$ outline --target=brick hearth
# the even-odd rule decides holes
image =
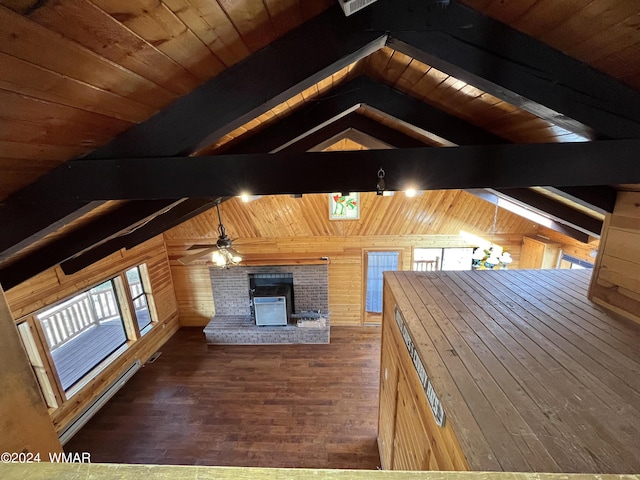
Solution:
[[[216,313],[204,330],[208,344],[270,344],[329,343],[328,282],[328,265],[295,265],[293,266],[242,266],[225,269],[210,268],[210,272]],[[306,311],[320,311],[327,322],[325,327],[297,327],[294,321],[286,326],[256,326],[251,314],[249,291],[249,276],[261,274],[291,274],[293,278],[293,286],[295,309],[294,314],[300,314]]]

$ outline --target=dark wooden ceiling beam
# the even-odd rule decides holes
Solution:
[[[209,143],[361,58],[384,46],[386,39],[385,32],[366,31],[351,27],[352,21],[344,17],[340,8],[335,6],[276,40],[266,47],[228,69],[144,122],[131,128],[106,145],[87,155],[85,159],[186,155]],[[10,255],[57,229],[61,223],[68,223],[91,209],[85,202],[69,199],[62,201],[51,199],[44,209],[42,183],[37,181],[3,201],[0,207],[0,224],[12,226],[0,230],[0,251]],[[309,55],[309,45],[314,47],[313,55]],[[73,190],[73,184],[65,187]]]
[[[198,198],[194,199],[187,199],[166,212],[158,216],[126,235],[113,238],[61,263],[60,266],[65,274],[70,275],[79,271],[123,248],[130,249],[174,227],[215,206],[217,198]]]
[[[331,8],[263,48],[238,64],[224,71],[214,78],[144,122],[129,129],[112,142],[90,154],[86,158],[106,158],[185,155],[198,150],[347,66],[383,47],[387,38],[383,30],[377,32],[352,29],[339,8]],[[311,44],[314,51],[310,55]]]
[[[389,46],[504,100],[566,129],[592,139],[594,133],[611,138],[640,138],[640,94],[618,81],[510,27],[456,2],[452,2],[445,8],[436,8],[420,0],[381,0],[362,12],[358,19],[363,28],[376,29],[385,27],[389,32]]]
[[[302,137],[299,141],[292,143],[278,152],[282,153],[303,152],[316,149],[319,145],[329,140],[334,137],[340,137],[335,140],[343,138],[354,138],[347,131],[351,129],[364,133],[389,146],[397,148],[417,148],[424,147],[425,143],[404,134],[398,131],[383,125],[378,122],[358,113],[351,113],[329,124],[322,128]]]
[[[498,195],[504,199],[544,216],[548,221],[548,228],[585,243],[589,241],[590,236],[599,237],[602,227],[602,222],[545,196],[528,189],[505,189],[498,191],[487,189],[466,189],[467,192],[493,203],[498,203]],[[366,118],[354,113],[304,138],[300,141],[289,145],[285,151],[290,152],[302,152],[310,150],[309,145],[316,140],[321,145],[328,143],[327,137],[335,141],[334,130],[339,130],[346,138],[348,131],[342,128],[350,124],[355,128],[357,118]],[[361,143],[369,148],[368,138],[378,138],[389,128],[367,118],[370,122],[357,124],[358,131],[368,136]],[[418,141],[394,130],[394,135],[385,137],[386,143],[392,148],[415,148]]]
[[[90,223],[82,227],[71,235],[60,238],[9,264],[0,267],[0,284],[9,289],[30,278],[84,251],[102,243],[117,235],[125,235],[137,224],[158,214],[157,212],[169,209],[183,200],[151,200],[149,201],[133,201],[119,206],[113,210],[106,213]]]
[[[580,230],[571,227],[562,223],[550,220],[549,228],[560,233],[583,243],[588,243],[592,239],[590,235]],[[500,197],[495,192],[490,189],[467,189],[464,191],[495,205],[499,205],[500,201]]]
[[[608,186],[601,186],[596,188],[590,187],[545,187],[545,189],[568,200],[596,211],[601,214],[612,213],[616,202],[617,192],[615,188]]]
[[[499,196],[518,205],[528,208],[556,221],[595,237],[600,237],[602,229],[603,222],[569,206],[556,201],[549,197],[527,188],[514,188],[512,189],[499,189],[491,190]]]
[[[48,204],[41,204],[37,196],[30,201],[10,200],[0,201],[0,224],[5,225],[5,228],[0,228],[0,261],[4,260],[28,246],[50,234],[55,232],[64,226],[76,220],[100,206],[103,202],[79,202],[69,201],[61,202],[55,201]]]
[[[400,190],[411,179],[420,189],[513,188],[536,186],[581,186],[605,184],[640,183],[640,140],[610,140],[582,143],[495,145],[320,153],[224,155],[209,157],[186,157],[86,160],[68,163],[66,168],[46,177],[47,193],[42,199],[45,203],[50,199],[63,200],[70,197],[88,201],[99,199],[152,199],[236,195],[243,191],[260,194],[318,193],[336,191],[373,191],[375,185],[374,174],[382,164],[387,174],[389,189]],[[62,186],[76,185],[71,193]]]
[[[363,105],[373,107],[392,117],[398,118],[422,130],[433,133],[456,144],[494,144],[509,143],[506,139],[501,138],[452,115],[379,83],[366,76],[362,75],[332,90],[328,97],[314,102],[310,105],[302,108],[276,123],[265,128],[248,139],[239,139],[239,143],[223,152],[230,154],[260,153],[270,152],[280,148],[287,143],[301,138],[324,123],[330,123],[349,113],[348,110]]]

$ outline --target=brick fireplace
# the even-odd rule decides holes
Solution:
[[[216,314],[204,330],[208,343],[213,344],[229,343],[244,344],[287,343],[329,343],[328,280],[328,265],[292,265],[290,266],[241,266],[224,269],[210,268],[210,274]],[[309,328],[297,326],[295,320],[284,326],[256,326],[251,313],[250,288],[250,279],[268,278],[272,276],[278,278],[292,277],[293,295],[295,309],[293,313],[296,317],[309,311],[320,312],[326,320],[326,326]]]

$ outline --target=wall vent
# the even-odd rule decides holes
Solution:
[[[339,0],[339,3],[343,10],[346,16],[349,16],[354,13],[358,11],[375,2],[377,0]]]
[[[140,360],[136,360],[121,376],[112,383],[89,405],[60,433],[59,438],[62,445],[66,444],[90,419],[96,413],[106,404],[108,400],[112,398],[137,371],[141,368],[141,364]]]
[[[150,356],[146,363],[146,364],[150,364],[155,362],[161,354],[162,352],[157,351]]]

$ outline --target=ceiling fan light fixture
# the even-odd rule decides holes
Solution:
[[[241,262],[242,258],[240,254],[234,249],[230,247],[225,249],[225,252],[229,254],[229,258],[233,264],[237,264]]]
[[[226,260],[223,255],[221,250],[217,250],[212,253],[211,259],[213,263],[217,266],[223,269],[226,265]]]

